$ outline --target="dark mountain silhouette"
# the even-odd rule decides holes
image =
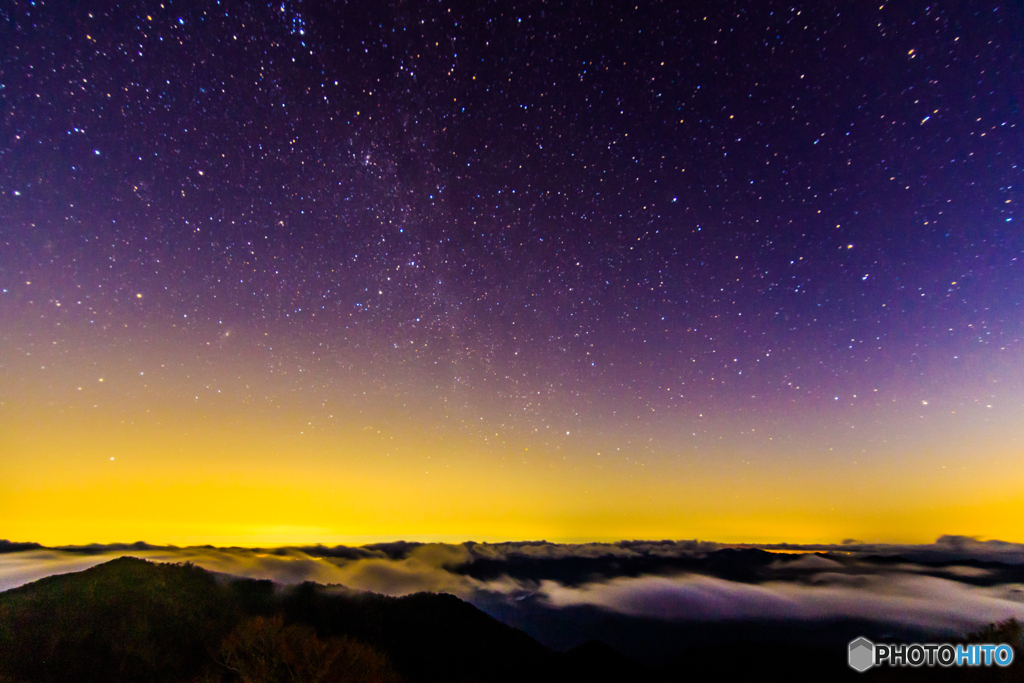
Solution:
[[[82,572],[53,576],[0,594],[0,683],[92,682],[201,683],[340,681],[388,683],[430,681],[478,682],[533,681],[634,681],[673,682],[715,680],[795,681],[817,680],[1019,680],[1024,664],[1019,623],[1007,621],[966,637],[975,642],[1011,642],[1019,657],[1009,669],[875,669],[858,675],[845,665],[846,642],[860,634],[884,641],[936,642],[925,633],[882,634],[872,622],[755,622],[679,623],[618,615],[592,607],[556,609],[539,605],[523,610],[523,604],[503,615],[497,603],[484,608],[564,651],[551,650],[523,632],[450,595],[423,593],[397,598],[310,583],[291,586],[212,573],[189,564],[157,564],[125,556]],[[721,570],[742,576],[745,565],[764,566],[761,555],[736,553],[716,557]]]
[[[755,549],[724,549],[699,555],[683,554],[675,556],[653,555],[618,556],[614,554],[575,556],[556,555],[551,557],[515,555],[499,559],[475,558],[471,561],[451,568],[451,572],[470,576],[483,581],[497,579],[503,576],[532,581],[553,580],[567,586],[580,585],[594,580],[691,572],[712,575],[728,580],[751,582],[762,580],[764,570],[774,563],[788,561],[790,557]]]
[[[553,652],[517,629],[505,625],[452,595],[425,593],[395,598],[308,583],[293,587],[214,574],[191,565],[155,564],[126,556],[78,573],[53,576],[0,594],[0,681],[29,682],[72,681],[140,681],[152,682],[257,680],[238,674],[258,659],[269,680],[301,659],[306,670],[313,670],[311,658],[330,670],[330,660],[361,658],[386,673],[361,678],[350,673],[336,680],[393,680],[390,670],[406,681],[582,681],[623,680],[613,675],[629,670],[634,679],[651,680],[654,673],[605,646],[567,654]],[[292,678],[286,680],[335,680],[331,678]],[[288,651],[267,655],[267,647]]]
[[[0,671],[16,681],[83,681],[120,680],[182,681],[196,674],[209,657],[210,646],[216,646],[245,615],[247,590],[237,591],[239,584],[219,581],[214,575],[190,565],[157,565],[131,558],[121,558],[79,573],[53,576],[0,594]]]
[[[7,553],[12,553],[33,550],[41,549],[44,547],[38,543],[14,542],[0,539],[0,554]]]

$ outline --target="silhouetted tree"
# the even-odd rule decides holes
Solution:
[[[242,683],[396,683],[401,680],[385,656],[369,646],[345,637],[319,638],[311,627],[299,624],[285,625],[282,616],[255,617],[244,622],[223,641],[217,658],[220,665]]]
[[[974,643],[1004,643],[1019,647],[1022,642],[1022,626],[1014,617],[997,623],[991,623],[978,631],[970,633],[967,637],[967,641]]]

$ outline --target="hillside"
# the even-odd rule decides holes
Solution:
[[[609,648],[588,648],[584,655],[555,653],[514,628],[505,625],[452,595],[426,593],[394,598],[308,583],[293,587],[217,575],[191,565],[157,564],[125,556],[82,572],[51,577],[0,594],[0,681],[35,682],[66,681],[144,681],[148,682],[279,680],[384,680],[433,681],[610,680],[634,664]],[[647,675],[637,664],[631,673]]]
[[[398,598],[311,583],[290,586],[212,573],[190,564],[159,564],[124,556],[81,572],[52,576],[0,594],[0,683],[100,682],[191,683],[333,683],[414,683],[440,680],[469,683],[502,683],[516,681],[631,681],[676,682],[719,679],[776,681],[831,680],[1020,680],[1024,657],[1005,670],[877,669],[858,675],[845,664],[845,643],[857,633],[870,633],[868,623],[756,622],[682,623],[624,617],[591,608],[528,610],[508,621],[539,632],[565,631],[567,640],[593,639],[559,653],[450,594],[421,593]],[[974,642],[1008,642],[1020,647],[1020,626],[1011,620],[967,637]],[[640,640],[675,656],[652,668],[621,653],[643,651]]]

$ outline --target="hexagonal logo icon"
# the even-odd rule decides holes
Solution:
[[[874,665],[874,643],[863,637],[859,637],[849,643],[848,652],[848,662],[850,667],[859,672],[863,672],[870,668]]]

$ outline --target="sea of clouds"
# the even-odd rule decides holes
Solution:
[[[788,544],[731,546],[699,541],[624,542],[612,544],[559,544],[540,542],[485,544],[427,544],[398,542],[355,547],[295,547],[274,549],[152,546],[145,544],[47,548],[36,545],[0,542],[0,590],[8,590],[50,575],[79,571],[126,554],[156,562],[191,563],[222,574],[293,584],[309,581],[396,596],[425,591],[450,593],[476,604],[505,600],[510,605],[528,599],[532,605],[552,609],[588,606],[624,615],[680,622],[743,620],[813,620],[864,619],[955,633],[1012,617],[1024,622],[1024,545],[959,537],[941,537],[936,543],[921,545],[878,545],[849,541],[840,545],[793,546]]]

